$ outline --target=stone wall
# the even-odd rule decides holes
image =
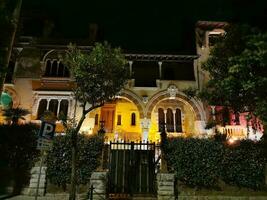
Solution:
[[[36,193],[37,186],[38,182],[38,178],[40,170],[40,167],[38,166],[36,166],[31,169],[31,175],[29,187],[24,189],[23,194],[31,196],[34,196]],[[43,166],[41,170],[39,186],[38,194],[39,196],[43,196],[45,195],[46,179],[46,171],[47,167],[45,166]]]
[[[173,200],[175,199],[174,190],[174,174],[170,173],[159,173],[157,176],[157,199],[160,200]]]

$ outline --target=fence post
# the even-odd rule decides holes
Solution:
[[[93,200],[93,188],[94,190],[93,185],[91,185],[89,191],[89,200]]]

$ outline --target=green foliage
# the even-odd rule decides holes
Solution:
[[[55,137],[52,149],[48,152],[47,161],[47,176],[50,182],[66,189],[66,185],[70,183],[71,167],[71,134],[66,134],[68,135]],[[76,164],[77,168],[76,174],[77,178],[77,184],[85,184],[89,182],[90,176],[92,171],[96,169],[99,164],[99,156],[101,155],[103,143],[103,138],[99,136],[94,136],[78,135],[78,156]]]
[[[20,120],[25,120],[24,116],[28,115],[29,114],[31,113],[26,109],[20,108],[9,108],[11,109],[7,109],[3,110],[3,115],[7,121],[12,122],[12,124],[18,124],[19,120],[22,119]]]
[[[26,185],[29,179],[30,174],[30,170],[33,166],[36,159],[40,152],[36,149],[37,143],[37,137],[38,129],[35,125],[29,124],[21,125],[14,124],[10,125],[1,125],[0,128],[0,183],[1,187],[6,187],[12,179],[15,185],[13,185],[14,189],[13,193],[18,194],[22,188],[22,187]]]
[[[266,88],[267,84],[267,33],[258,33],[248,27],[240,26],[234,26],[229,28],[223,41],[217,43],[211,50],[209,58],[203,63],[202,68],[210,73],[210,79],[207,84],[205,89],[199,93],[199,97],[205,100],[207,100],[210,105],[217,105],[226,106],[232,109],[235,113],[246,112],[251,112],[255,115],[260,117],[261,120],[265,121],[267,114],[267,103],[266,105],[267,92]]]
[[[246,187],[254,189],[260,189],[264,188],[265,182],[265,163],[266,161],[263,154],[260,144],[256,144],[251,141],[242,141],[235,146],[226,146],[224,158],[222,163],[223,169],[222,178],[225,182],[229,184],[234,185],[241,187]]]
[[[95,46],[89,54],[83,53],[75,47],[70,46],[69,50],[65,59],[67,66],[69,66],[71,73],[75,79],[77,86],[75,93],[77,98],[82,102],[89,102],[92,106],[96,106],[110,100],[121,90],[128,80],[129,70],[126,59],[119,48],[113,48],[107,43],[102,44],[97,42]]]
[[[168,163],[173,167],[177,178],[181,181],[187,185],[197,187],[213,187],[217,185],[220,174],[222,169],[221,166],[221,161],[223,157],[223,146],[221,143],[206,139],[194,139],[192,138],[188,139],[181,138],[177,139],[173,139],[168,141],[168,145],[165,150]]]
[[[243,187],[255,189],[261,189],[265,186],[264,179],[264,172],[266,159],[264,157],[264,152],[262,146],[251,141],[242,141],[238,144],[230,146],[225,142],[225,134],[219,138],[215,138],[215,140],[205,139],[198,139],[188,138],[190,139],[181,138],[169,139],[167,145],[164,150],[169,165],[173,168],[178,180],[191,187],[215,187],[219,185],[219,180],[222,180],[228,184]]]

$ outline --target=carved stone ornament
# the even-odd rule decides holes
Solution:
[[[178,91],[177,87],[174,85],[170,85],[167,90],[170,95],[170,99],[175,99],[176,95]]]

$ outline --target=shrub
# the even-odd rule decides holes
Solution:
[[[19,194],[23,186],[24,186],[28,183],[30,176],[30,170],[33,166],[40,152],[36,149],[37,143],[37,137],[38,128],[34,125],[30,124],[20,125],[14,124],[12,125],[1,125],[0,128],[0,176],[1,174],[0,183],[2,189],[9,185],[12,180],[14,182],[13,189],[13,194]]]
[[[220,176],[221,170],[221,161],[223,157],[223,146],[221,143],[206,139],[197,139],[189,138],[191,139],[181,138],[177,138],[168,141],[168,145],[165,149],[168,163],[170,163],[174,170],[177,178],[181,181],[190,186],[203,187],[211,187],[216,186],[218,180]]]
[[[228,184],[240,187],[245,187],[253,189],[262,189],[265,185],[265,167],[266,159],[264,156],[263,145],[260,143],[255,143],[251,141],[241,141],[234,145],[229,145],[221,138],[212,140],[210,139],[196,139],[177,138],[173,139],[169,139],[164,149],[168,164],[172,166],[178,180],[189,186],[198,187],[212,187],[218,185],[218,179],[222,180]]]
[[[50,182],[59,186],[63,187],[64,190],[66,190],[66,185],[70,183],[71,169],[71,138],[70,134],[63,136],[58,136],[54,138],[53,147],[48,153],[47,158],[47,176]],[[80,134],[78,137],[78,149],[77,170],[77,184],[85,184],[89,182],[90,178],[91,172],[96,169],[99,164],[99,158],[101,154],[102,150],[103,142],[103,138],[100,136],[89,136]]]
[[[245,140],[234,146],[226,146],[225,156],[222,163],[223,167],[223,174],[222,178],[225,182],[229,184],[234,185],[241,187],[246,187],[254,189],[260,189],[264,187],[265,183],[264,175],[265,171],[265,161],[264,154],[261,148],[260,144],[255,144],[253,141]]]

